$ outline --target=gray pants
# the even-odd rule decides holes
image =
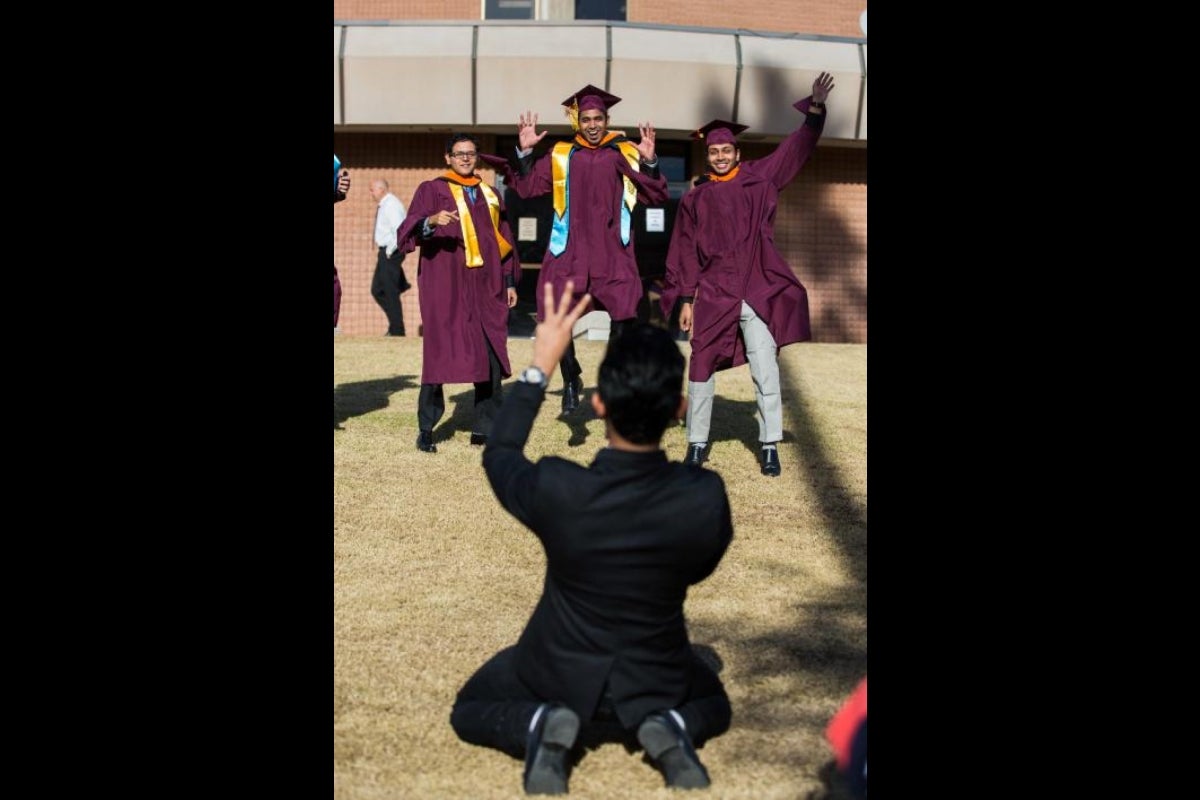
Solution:
[[[767,326],[747,303],[743,301],[739,323],[746,348],[746,353],[755,390],[758,411],[759,439],[761,443],[773,443],[782,440],[782,412],[776,344]],[[707,443],[709,438],[713,399],[715,392],[715,374],[705,382],[688,382],[687,434],[689,443]]]

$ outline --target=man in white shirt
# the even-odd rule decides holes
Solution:
[[[374,234],[374,241],[378,249],[377,262],[370,292],[387,317],[388,321],[387,336],[405,336],[405,328],[400,299],[401,294],[411,288],[402,269],[403,254],[399,252],[397,241],[397,231],[406,215],[405,207],[390,191],[386,180],[377,177],[370,184],[370,194],[378,203]]]

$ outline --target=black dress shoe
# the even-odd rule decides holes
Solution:
[[[776,477],[781,474],[781,468],[776,447],[765,447],[761,449],[760,461],[762,474],[767,476]]]
[[[579,407],[580,399],[580,395],[583,389],[583,384],[581,376],[577,376],[564,386],[564,390],[562,400],[562,410],[563,414],[568,414],[572,413]]]
[[[688,735],[678,724],[670,713],[656,713],[648,716],[638,728],[637,738],[649,757],[662,772],[668,787],[689,789],[709,787],[710,780],[706,770],[699,760]]]
[[[487,434],[471,433],[470,438],[470,445],[486,445],[488,438]]]
[[[524,778],[524,789],[527,794],[565,794],[568,790],[569,764],[570,752],[575,742],[580,726],[579,717],[568,707],[557,705],[543,704],[539,718],[528,738],[526,748]]]
[[[707,443],[689,443],[687,456],[685,458],[684,463],[690,465],[701,466],[707,459]]]
[[[433,442],[432,431],[420,431],[416,443],[417,448],[423,452],[436,453],[437,449]]]

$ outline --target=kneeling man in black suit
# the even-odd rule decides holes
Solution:
[[[588,467],[554,456],[530,462],[522,453],[551,374],[571,340],[573,326],[591,299],[586,293],[573,308],[570,282],[556,304],[549,283],[545,287],[545,318],[536,328],[533,362],[506,396],[483,454],[483,466],[500,503],[540,539],[548,558],[543,593],[517,643],[489,659],[459,691],[450,719],[455,731],[465,742],[495,748],[525,760],[524,789],[529,794],[565,794],[573,755],[589,741],[617,740],[641,747],[672,788],[707,788],[710,779],[694,748],[729,729],[730,701],[715,671],[693,652],[682,609],[688,589],[713,573],[732,539],[730,508],[723,481],[717,472],[668,460],[659,443],[667,425],[685,415],[684,358],[669,332],[646,324],[630,325],[608,347],[592,402],[595,413],[606,421],[607,446]]]

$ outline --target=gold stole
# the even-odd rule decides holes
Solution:
[[[553,147],[552,156],[553,204],[557,216],[561,219],[567,207],[566,188],[569,158],[572,148],[572,142],[560,142]],[[632,142],[624,141],[616,145],[634,171],[640,171],[640,155]],[[631,212],[636,205],[637,187],[629,177],[622,175],[624,187],[623,200]],[[619,132],[610,132],[596,148],[589,144],[577,133],[575,142],[589,149],[598,149],[616,137],[623,135]]]
[[[467,201],[463,191],[463,184],[458,181],[447,180],[447,185],[456,203],[466,251],[466,267],[471,268],[483,267],[484,261],[479,246],[476,232]],[[499,199],[490,186],[480,181],[476,186],[482,191],[487,203],[492,225],[499,248],[501,261],[507,257],[513,248],[499,232],[499,224],[500,206]]]

